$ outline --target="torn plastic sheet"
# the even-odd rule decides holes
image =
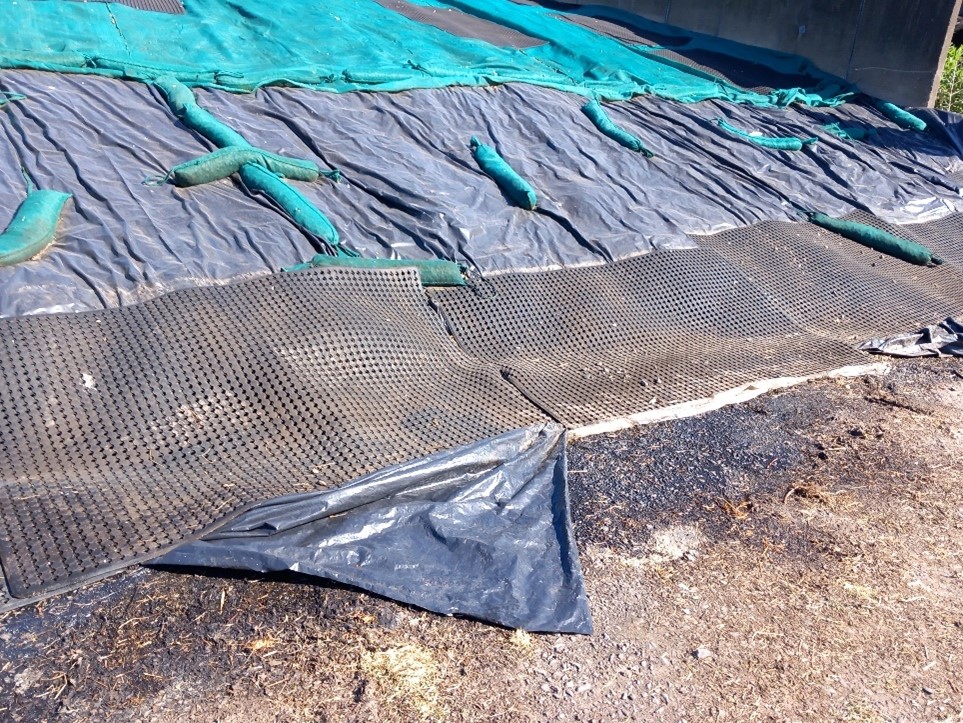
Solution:
[[[604,106],[612,122],[644,141],[658,158],[645,159],[600,132],[581,110],[585,99],[544,88],[510,84],[496,89],[455,88],[397,93],[331,94],[292,88],[273,88],[242,96],[216,91],[198,91],[200,104],[261,148],[344,170],[340,184],[297,184],[297,188],[329,218],[346,244],[368,258],[445,259],[470,266],[486,274],[601,264],[662,249],[692,248],[688,234],[707,234],[768,220],[799,220],[788,201],[840,217],[859,207],[896,224],[932,220],[963,207],[952,173],[963,170],[957,148],[928,117],[931,132],[902,131],[871,107],[855,104],[823,109],[750,108],[715,102],[687,105],[650,97]],[[178,288],[219,283],[272,272],[313,258],[320,246],[263,198],[248,192],[236,177],[192,189],[142,186],[144,177],[162,175],[175,164],[212,150],[212,146],[177,122],[158,93],[141,84],[94,77],[6,70],[0,78],[0,88],[23,91],[28,100],[6,106],[0,116],[0,206],[14,207],[24,195],[21,165],[43,186],[73,193],[76,203],[64,216],[57,243],[38,259],[0,272],[0,316],[95,309],[133,304]],[[476,166],[465,141],[473,133],[510,152],[509,162],[539,190],[539,209],[532,213],[513,207]],[[722,113],[736,123],[778,135],[819,135],[819,147],[792,154],[757,148],[721,131],[712,121]],[[846,141],[820,129],[831,122],[872,126],[880,130],[869,142]]]
[[[950,356],[963,357],[963,324],[951,316],[940,323],[928,326],[916,332],[871,339],[857,347],[863,351],[897,357],[946,357]]]
[[[565,432],[561,426],[549,424],[522,429],[378,471],[336,490],[283,497],[254,508],[202,540],[185,544],[151,563],[164,566],[217,568],[261,572],[291,571],[336,581],[439,613],[466,615],[510,627],[539,631],[589,634],[592,626],[569,515],[566,482]]]

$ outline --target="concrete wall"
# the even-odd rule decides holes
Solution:
[[[749,44],[806,56],[826,71],[852,81],[868,93],[903,105],[924,106],[933,104],[946,51],[962,0],[582,0],[587,3],[617,7],[657,21]]]

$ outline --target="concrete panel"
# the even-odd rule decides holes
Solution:
[[[667,22],[672,25],[695,31],[712,35],[717,35],[724,16],[736,0],[709,0],[697,2],[672,2],[667,17]],[[625,3],[629,6],[633,3]]]
[[[805,56],[825,71],[850,80],[868,93],[904,105],[931,105],[953,26],[962,0],[587,0],[592,3],[615,7],[691,30],[761,47]]]
[[[650,20],[661,22],[665,22],[671,4],[671,0],[616,0],[610,4],[622,9],[634,13]]]
[[[847,78],[869,93],[886,96],[895,101],[907,105],[929,105],[934,78],[938,78],[950,19],[959,4],[958,0],[876,0],[868,4],[862,18]]]
[[[854,33],[859,17],[860,3],[853,0],[812,0],[806,3],[795,0],[744,0],[740,2],[732,2],[720,25],[718,36],[739,42],[801,55],[813,59],[818,66],[827,72],[844,77],[848,70],[852,50]]]

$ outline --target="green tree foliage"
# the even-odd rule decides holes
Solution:
[[[963,45],[952,45],[949,50],[944,67],[936,102],[936,107],[940,109],[963,113]]]

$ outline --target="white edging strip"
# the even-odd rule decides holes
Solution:
[[[820,379],[835,378],[850,378],[875,375],[885,375],[890,371],[890,365],[886,363],[874,363],[872,364],[847,366],[831,371],[800,377],[785,377],[751,382],[719,393],[711,397],[677,404],[610,420],[569,430],[567,437],[571,440],[626,429],[636,426],[694,416],[726,406],[747,401],[765,393]]]

